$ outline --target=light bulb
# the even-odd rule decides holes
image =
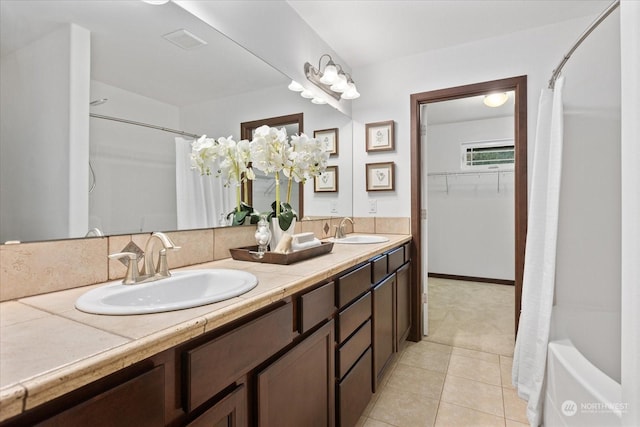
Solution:
[[[314,98],[310,101],[314,104],[320,105],[327,104],[327,101],[323,98]]]
[[[338,72],[336,66],[330,61],[325,68],[323,75],[320,81],[324,84],[330,85],[334,83],[338,77]]]
[[[288,89],[289,89],[296,92],[300,92],[304,90],[304,87],[296,81],[292,80],[288,87]]]
[[[348,85],[348,89],[342,93],[341,98],[350,100],[353,99],[360,97],[360,94],[353,83],[349,83]]]
[[[348,87],[348,83],[345,75],[343,74],[338,74],[336,82],[330,87],[330,89],[336,92],[344,92]]]
[[[301,93],[301,95],[303,98],[310,99],[314,98],[314,94],[310,91],[305,89]]]
[[[483,101],[486,106],[493,107],[497,107],[501,106],[507,102],[508,98],[508,97],[507,93],[494,93],[486,95],[485,96]]]

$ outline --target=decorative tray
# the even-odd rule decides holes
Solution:
[[[281,253],[276,253],[267,251],[261,256],[257,253],[257,245],[238,248],[233,248],[229,249],[233,259],[238,260],[264,263],[288,265],[304,260],[308,259],[331,252],[333,246],[333,242],[321,242],[321,245],[285,254]]]

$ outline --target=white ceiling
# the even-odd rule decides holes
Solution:
[[[484,95],[461,98],[425,104],[421,107],[426,108],[427,125],[431,125],[453,123],[501,117],[510,117],[514,115],[515,102],[514,91],[507,92],[508,98],[507,102],[501,106],[497,107],[488,107],[483,104]]]
[[[287,0],[296,11],[315,31],[350,67],[355,68],[406,56],[489,38],[585,16],[596,16],[610,4],[610,0],[388,0]]]

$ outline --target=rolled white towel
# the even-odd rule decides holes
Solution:
[[[307,242],[301,243],[292,242],[291,248],[293,252],[297,251],[307,249],[321,245],[321,241],[319,239],[315,238],[312,240]]]
[[[303,233],[295,234],[291,237],[293,237],[293,243],[300,244],[312,241],[316,238],[313,232],[305,232]]]

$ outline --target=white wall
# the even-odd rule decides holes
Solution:
[[[88,207],[88,136],[89,60],[90,52],[88,31],[75,25],[62,27],[25,47],[2,58],[0,74],[2,80],[1,102],[2,118],[1,123],[0,184],[0,242],[15,239],[23,241],[80,237],[88,231],[87,213]],[[24,164],[32,165],[25,169]]]
[[[564,138],[563,165],[558,232],[555,305],[573,309],[620,313],[621,301],[621,256],[620,99],[620,30],[619,11],[615,11],[591,34],[574,54],[565,68],[564,107]],[[620,330],[591,330],[583,337],[570,337],[578,349],[593,363],[614,379],[620,380]],[[602,345],[613,340],[616,345]]]
[[[514,264],[515,259],[514,242],[515,235],[514,212],[514,176],[511,171],[487,175],[430,176],[428,180],[428,259],[429,273],[436,273],[507,280],[515,280]],[[460,143],[487,140],[512,139],[514,135],[513,116],[490,119],[431,125],[427,126],[427,168],[430,173],[447,172],[461,172],[460,157]]]
[[[220,99],[181,108],[181,126],[191,132],[206,134],[210,137],[232,136],[239,141],[241,123],[266,118],[299,113],[304,113],[303,132],[312,137],[315,129],[339,128],[339,156],[330,158],[329,165],[337,165],[339,170],[339,193],[314,193],[313,181],[308,181],[305,186],[304,199],[304,215],[337,215],[344,216],[352,214],[352,189],[351,174],[352,152],[351,119],[340,112],[326,105],[315,105],[283,87],[273,87],[228,98]],[[269,211],[270,206],[253,206],[260,211]],[[337,208],[336,212],[331,212],[331,202],[335,202]],[[286,188],[282,188],[280,196],[285,197]],[[280,185],[284,187],[284,180]]]
[[[640,143],[640,121],[636,118],[640,117],[640,44],[640,2],[629,0],[622,0],[620,8],[621,20],[621,113],[622,134],[621,139],[621,202],[622,206],[621,233],[622,298],[621,317],[622,322],[621,351],[622,362],[621,367],[622,401],[631,403],[622,418],[624,427],[640,426],[640,406],[631,402],[640,402],[640,354],[640,288],[640,262],[640,220],[640,193],[638,189],[640,185]]]
[[[91,159],[96,178],[96,185],[90,196],[89,218],[91,227],[98,227],[106,234],[116,234],[131,233],[133,223],[138,231],[176,230],[177,226],[176,205],[175,156],[175,135],[162,131],[96,118],[90,118]],[[91,107],[91,112],[180,130],[179,111],[177,107],[96,81],[91,81],[91,99],[108,98],[108,102],[99,106]]]

